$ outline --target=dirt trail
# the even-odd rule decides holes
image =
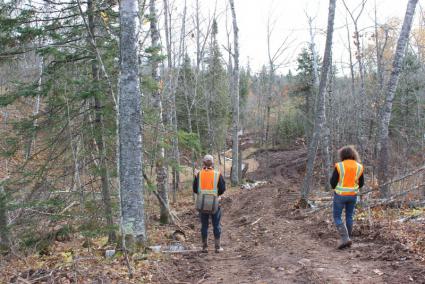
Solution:
[[[330,216],[326,218],[314,216],[305,218],[292,209],[298,197],[298,188],[305,163],[306,152],[301,149],[289,151],[257,152],[254,156],[260,165],[256,172],[250,173],[249,178],[257,180],[268,180],[270,184],[251,190],[239,190],[228,195],[223,202],[223,245],[225,252],[217,255],[213,251],[212,233],[210,230],[210,253],[204,254],[198,252],[192,253],[171,255],[157,266],[163,271],[156,274],[153,280],[162,283],[425,283],[425,268],[407,251],[397,247],[396,243],[384,243],[360,236],[355,238],[355,244],[351,249],[342,251],[335,250],[337,236],[332,226]],[[195,223],[194,231],[188,236],[189,241],[199,247],[199,223],[194,209],[181,217],[187,223]],[[384,258],[397,249],[396,257]]]

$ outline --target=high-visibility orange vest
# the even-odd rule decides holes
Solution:
[[[343,195],[354,196],[358,194],[359,188],[358,181],[363,172],[363,166],[359,163],[354,160],[345,160],[334,165],[337,170],[339,175],[339,180],[335,190],[336,194]]]
[[[217,184],[218,186],[219,176],[219,172],[214,170],[215,169],[203,169],[199,172],[198,183],[198,194],[207,194],[218,195]]]

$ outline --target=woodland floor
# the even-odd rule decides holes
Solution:
[[[248,174],[248,178],[256,180],[268,180],[269,184],[250,190],[239,190],[227,193],[222,205],[223,215],[222,222],[223,228],[222,245],[226,251],[219,254],[214,254],[212,232],[210,228],[209,254],[193,252],[173,254],[162,260],[153,276],[152,281],[160,283],[425,283],[425,266],[422,258],[397,241],[385,238],[385,233],[379,231],[379,226],[374,230],[366,226],[357,224],[353,247],[342,252],[335,248],[338,238],[331,221],[330,210],[323,210],[317,213],[306,215],[299,210],[294,209],[297,199],[305,163],[305,150],[258,152],[253,155],[260,165],[256,171]],[[181,220],[193,228],[187,235],[187,242],[193,247],[199,247],[199,224],[195,210],[188,210]]]
[[[184,191],[180,191],[178,203],[173,205],[186,236],[182,244],[188,251],[177,253],[156,253],[151,251],[132,258],[131,263],[134,270],[134,279],[128,279],[126,263],[122,254],[109,259],[104,259],[105,239],[93,239],[93,250],[84,249],[82,245],[85,239],[76,234],[68,242],[55,242],[49,255],[42,256],[34,254],[22,258],[0,259],[0,283],[199,283],[395,283],[425,283],[425,221],[406,223],[399,227],[397,222],[382,223],[374,217],[356,221],[353,248],[341,251],[335,249],[338,237],[333,225],[330,208],[316,211],[296,209],[306,158],[305,148],[286,150],[257,151],[250,148],[244,151],[246,160],[251,161],[247,178],[268,183],[250,190],[235,188],[230,188],[223,199],[222,206],[223,213],[222,224],[223,228],[222,245],[225,251],[219,254],[214,254],[212,231],[210,227],[209,254],[200,253],[200,223],[191,198],[189,179]],[[176,226],[157,226],[156,216],[158,209],[156,200],[151,196],[148,200],[147,207],[150,241],[152,245],[164,245],[172,243],[170,236]],[[381,210],[386,217],[389,210]],[[329,203],[331,194],[325,194]],[[408,235],[412,240],[401,238]]]

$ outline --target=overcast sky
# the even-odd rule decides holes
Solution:
[[[295,62],[296,56],[307,43],[309,39],[309,31],[306,13],[315,18],[316,34],[317,51],[322,57],[325,39],[324,31],[327,24],[328,0],[235,0],[236,10],[240,32],[240,47],[241,61],[244,65],[249,61],[253,70],[258,71],[263,64],[267,63],[267,24],[269,17],[275,24],[272,39],[272,50],[276,49],[288,35],[291,45],[288,51],[283,55],[282,59],[290,58],[289,67],[281,68],[280,72],[286,73],[289,68],[295,71]],[[408,0],[368,0],[364,11],[359,20],[359,29],[372,27],[374,19],[374,7],[376,2],[379,23],[384,23],[389,19],[395,17],[403,19]],[[334,60],[338,62],[343,61],[348,62],[346,47],[347,41],[347,36],[345,24],[346,10],[341,0],[337,0],[337,7],[335,23],[334,44]],[[225,10],[226,0],[200,0],[201,12],[206,17],[212,14],[216,3],[219,16],[219,34],[221,42],[226,42],[225,16],[223,12]],[[358,7],[362,0],[345,0],[350,9]],[[425,0],[420,0],[416,11],[415,24],[418,25],[420,9]],[[194,7],[195,0],[188,0],[188,7]],[[352,23],[349,18],[350,27],[352,28]]]

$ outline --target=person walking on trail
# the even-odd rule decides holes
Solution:
[[[210,216],[211,216],[215,241],[215,252],[218,253],[224,250],[223,249],[220,244],[221,232],[221,226],[220,222],[221,218],[220,197],[226,190],[225,181],[222,175],[218,171],[214,170],[214,161],[212,155],[205,155],[203,159],[203,168],[195,176],[193,183],[193,191],[197,196],[196,207],[200,213],[202,245],[202,252],[208,253],[208,229]]]
[[[337,249],[343,249],[352,245],[353,216],[359,190],[364,184],[363,166],[360,162],[359,154],[358,153],[353,146],[345,146],[338,151],[339,157],[341,161],[335,164],[335,168],[332,176],[330,182],[331,185],[334,190],[333,207],[333,219],[342,240]],[[345,225],[342,220],[342,213],[345,208]]]

